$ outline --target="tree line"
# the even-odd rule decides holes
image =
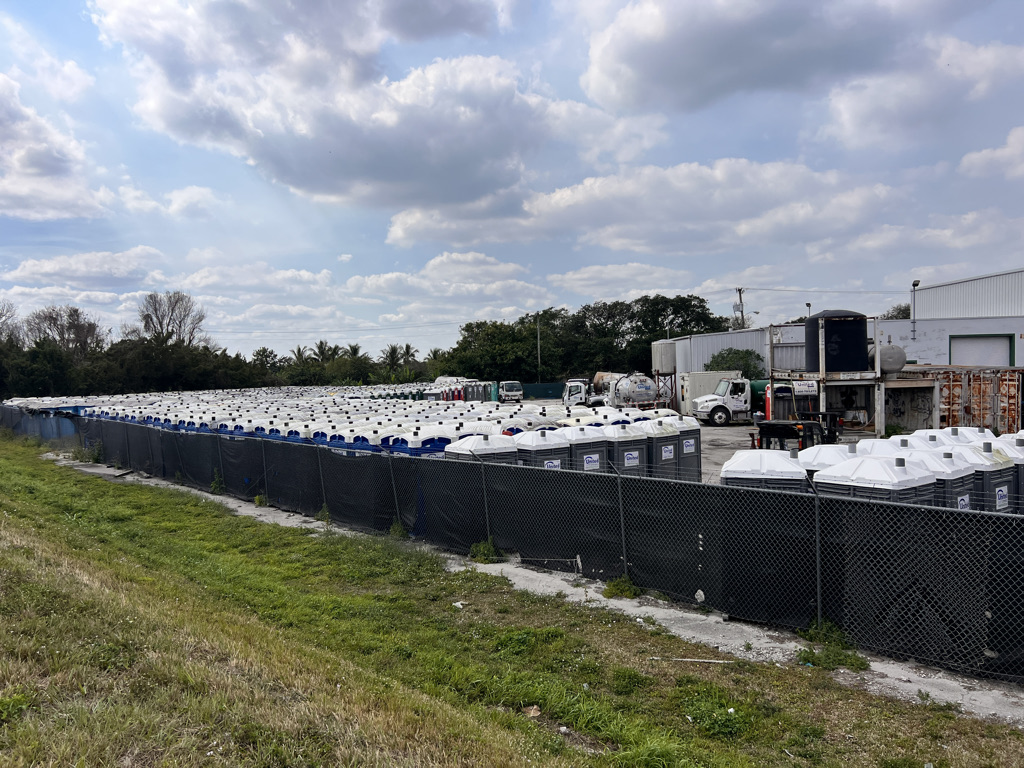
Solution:
[[[433,348],[423,356],[410,344],[387,344],[376,357],[356,343],[341,345],[322,338],[310,346],[300,345],[282,355],[267,346],[254,351],[249,358],[223,350],[204,329],[206,310],[191,296],[181,290],[147,294],[138,305],[135,321],[120,328],[117,337],[96,318],[73,305],[49,306],[19,317],[15,304],[0,299],[0,397],[34,397],[303,385],[393,384],[431,381],[439,375],[456,375],[487,380],[560,381],[572,376],[590,376],[597,370],[650,371],[651,361],[650,342],[660,338],[726,330],[731,320],[712,314],[705,300],[696,296],[642,296],[632,301],[596,302],[575,310],[550,308],[510,321],[477,321],[462,325],[458,342],[450,349]]]

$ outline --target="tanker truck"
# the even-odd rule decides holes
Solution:
[[[628,374],[608,372],[598,372],[592,380],[581,378],[568,379],[563,393],[562,402],[567,406],[578,404],[593,406],[607,405],[613,407],[626,406],[647,409],[656,407],[657,387],[652,379],[639,372]]]

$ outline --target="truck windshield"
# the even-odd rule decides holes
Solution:
[[[724,397],[729,391],[730,383],[728,379],[721,379],[716,388],[714,393],[715,395]]]
[[[511,382],[505,382],[503,386],[506,392],[518,392],[522,391],[522,387],[519,381],[515,381]]]

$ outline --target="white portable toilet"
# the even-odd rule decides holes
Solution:
[[[478,461],[490,463],[517,464],[517,451],[515,441],[512,437],[504,435],[479,435],[467,437],[445,446],[444,451],[445,458],[466,461]]]
[[[935,498],[935,475],[917,464],[908,464],[905,456],[858,456],[817,473],[814,479],[814,487],[822,493],[860,498],[932,506]]]
[[[536,467],[550,469],[557,469],[570,468],[570,442],[557,430],[545,430],[519,433],[512,438],[515,442],[517,451],[517,463],[523,466]]]
[[[720,476],[722,485],[727,486],[803,492],[810,492],[810,484],[806,472],[797,458],[788,451],[782,450],[740,450],[724,463]]]
[[[806,471],[809,480],[813,480],[816,473],[822,470],[830,468],[857,455],[857,443],[842,444],[825,444],[815,445],[799,451],[797,459],[801,466]]]

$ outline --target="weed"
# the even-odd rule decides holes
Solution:
[[[326,502],[324,502],[315,517],[316,521],[322,523],[326,532],[330,527],[330,513]]]
[[[752,643],[750,641],[746,641],[748,642],[745,642],[743,647],[745,651],[749,652],[752,651],[753,647]]]
[[[253,504],[257,507],[261,507],[268,506],[268,501],[267,497],[261,494],[256,494],[253,499]]]
[[[22,688],[16,688],[0,696],[0,726],[19,718],[25,712],[34,707],[35,703],[35,696],[30,692]]]
[[[218,469],[214,467],[213,474],[213,478],[211,482],[210,489],[211,493],[218,495],[225,493],[225,483]]]
[[[470,552],[470,558],[474,561],[480,563],[493,563],[497,562],[503,557],[503,553],[494,545],[493,538],[488,538],[486,541],[478,542],[471,545]]]
[[[395,519],[392,524],[388,532],[388,535],[393,538],[400,539],[408,539],[409,535],[404,526],[399,519]]]
[[[870,665],[866,660],[854,651],[840,628],[826,619],[820,627],[812,627],[797,633],[804,639],[821,647],[820,651],[813,648],[800,649],[797,654],[797,660],[799,664],[815,666],[831,671],[841,667],[854,671],[862,671],[868,669]]]
[[[87,445],[77,446],[72,449],[71,455],[74,460],[83,463],[101,463],[103,456],[103,449],[101,441],[96,441]]]
[[[607,598],[615,598],[619,597],[628,598],[637,598],[644,592],[633,583],[627,574],[625,574],[617,578],[610,580],[606,585],[602,592],[603,596]]]
[[[631,668],[621,667],[617,667],[612,670],[611,690],[618,695],[626,696],[650,686],[654,683],[653,679]]]
[[[174,479],[176,484],[184,484],[184,477],[181,471],[175,471]]]

